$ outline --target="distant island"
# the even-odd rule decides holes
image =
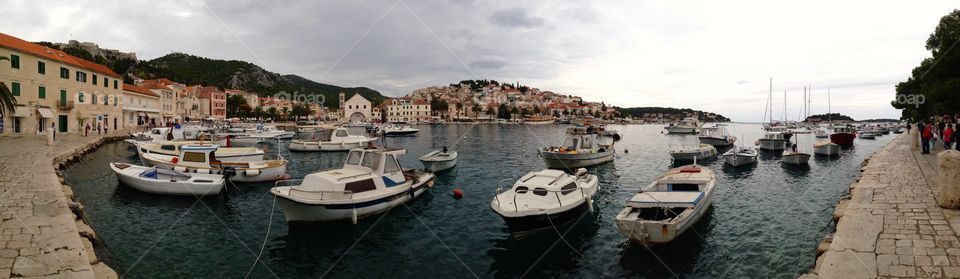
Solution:
[[[647,123],[662,122],[672,122],[680,120],[687,117],[696,117],[702,121],[711,122],[730,122],[731,119],[719,114],[684,108],[658,107],[642,107],[620,108],[618,106],[617,111],[623,116],[628,116],[637,120],[642,120]]]
[[[804,122],[814,122],[831,121],[829,120],[836,121],[845,121],[854,122],[855,120],[848,116],[842,114],[836,113],[829,113],[827,114],[820,114],[812,115],[806,118]]]

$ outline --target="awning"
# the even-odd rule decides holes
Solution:
[[[22,106],[16,106],[15,109],[14,117],[29,117],[30,115],[30,111],[28,107]]]
[[[37,108],[38,111],[43,118],[53,118],[53,115],[49,108]]]

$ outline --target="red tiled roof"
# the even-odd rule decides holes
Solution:
[[[126,92],[136,93],[139,94],[154,97],[158,97],[160,96],[156,94],[145,88],[137,86],[130,84],[124,83],[123,86],[123,90]]]
[[[46,59],[57,61],[76,67],[95,72],[116,78],[121,77],[106,66],[99,64],[73,56],[61,51],[44,46],[28,42],[23,40],[0,32],[0,47],[8,48]]]

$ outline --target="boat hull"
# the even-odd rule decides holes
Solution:
[[[125,174],[111,164],[111,167],[114,171],[119,182],[141,192],[166,195],[201,196],[207,196],[218,195],[222,190],[224,186],[224,181],[218,177],[211,177],[212,182],[207,183],[189,182],[173,182],[164,180],[148,179],[144,179],[134,175]]]
[[[614,159],[615,149],[611,148],[602,152],[586,154],[575,153],[576,154],[541,151],[540,152],[546,166],[552,169],[573,169],[583,167],[589,167],[609,162]]]
[[[841,147],[848,148],[853,146],[856,135],[849,133],[835,133],[830,135],[830,141],[841,146]]]
[[[814,154],[817,155],[830,156],[839,155],[840,151],[840,145],[836,144],[826,144],[822,145],[819,145],[814,147]]]
[[[688,152],[670,153],[670,155],[674,161],[685,161],[704,160],[711,159],[716,156],[716,152],[712,151],[702,151],[700,152]]]
[[[786,150],[787,140],[771,139],[760,139],[758,144],[760,149],[765,150]]]
[[[808,164],[808,162],[811,156],[809,154],[801,153],[795,153],[791,154],[784,154],[782,158],[782,159],[785,164],[798,165],[804,165]]]
[[[305,203],[293,200],[277,194],[275,190],[271,190],[278,200],[278,204],[282,211],[288,223],[326,222],[337,221],[350,221],[356,213],[357,219],[383,212],[389,209],[407,202],[416,198],[423,194],[432,184],[432,176],[430,179],[413,186],[413,191],[405,191],[369,200],[359,201],[355,203],[339,204],[317,204]]]
[[[292,141],[287,148],[292,151],[348,151],[352,149],[365,147],[371,140],[366,140],[364,141],[335,143],[331,142],[319,142],[297,141]]]
[[[588,206],[586,202],[583,202],[573,208],[565,211],[547,214],[530,215],[515,217],[511,217],[500,215],[511,231],[516,232],[534,231],[539,229],[550,228],[553,226],[560,226],[576,219],[588,211]]]
[[[389,132],[384,132],[384,136],[389,137],[394,137],[411,136],[415,135],[420,131],[387,131]]]
[[[717,147],[723,147],[732,145],[734,142],[728,139],[712,137],[701,137],[703,136],[699,137],[699,142],[704,144],[708,144]]]
[[[457,158],[452,160],[438,161],[431,161],[421,160],[422,163],[425,169],[431,172],[438,172],[447,170],[453,168],[457,163]]]
[[[758,157],[754,156],[729,155],[724,155],[724,160],[726,164],[736,167],[756,163]]]

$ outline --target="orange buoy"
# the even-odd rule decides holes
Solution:
[[[174,164],[178,163],[179,159],[179,158],[175,156],[171,159],[171,163],[175,163]]]
[[[461,199],[463,196],[463,192],[459,189],[454,189],[453,192],[453,197],[456,199]]]

